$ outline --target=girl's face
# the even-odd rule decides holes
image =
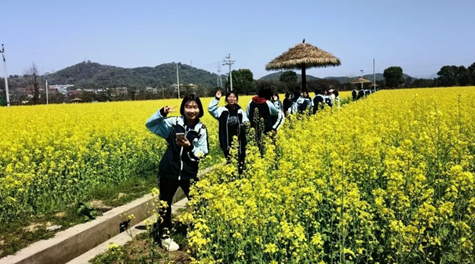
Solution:
[[[275,101],[279,100],[278,99],[278,98],[275,94],[273,97],[274,102]]]
[[[231,93],[227,98],[227,102],[229,105],[233,105],[237,104],[238,100],[236,96],[234,95],[236,94]]]
[[[186,119],[190,120],[194,120],[197,119],[200,113],[200,111],[198,105],[195,101],[187,101],[184,108],[184,112]]]

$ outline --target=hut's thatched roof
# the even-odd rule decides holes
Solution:
[[[378,85],[373,83],[373,84],[370,85],[370,87],[377,87]]]
[[[358,78],[352,81],[351,83],[355,84],[358,83],[368,83],[372,82],[364,78],[360,77],[361,78]]]
[[[302,69],[303,65],[306,68],[318,67],[337,66],[342,65],[339,59],[331,54],[307,43],[301,43],[291,48],[286,52],[277,57],[266,65],[266,70],[291,69]]]

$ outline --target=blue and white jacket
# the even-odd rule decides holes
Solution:
[[[255,109],[258,109],[260,117],[264,122],[264,132],[266,133],[272,130],[277,131],[282,125],[284,121],[284,116],[283,112],[275,107],[273,103],[269,101],[264,98],[261,98],[256,95],[252,98],[247,107],[246,112],[248,118],[251,124],[251,127],[255,128],[257,124],[255,122],[254,117]],[[275,122],[273,122],[271,116],[277,116]]]
[[[239,145],[239,154],[244,152],[246,136],[245,129],[242,125],[249,122],[249,120],[246,114],[238,104],[235,109],[230,109],[226,106],[218,107],[219,99],[215,98],[210,101],[208,108],[209,113],[215,118],[219,121],[219,136],[220,146],[223,151],[227,151],[230,147],[233,134],[229,132],[228,127],[228,120],[230,115],[234,112],[238,119],[239,124],[237,134]]]
[[[302,96],[301,96],[294,102],[293,103],[291,109],[291,114],[300,113],[304,112],[301,110],[305,110],[310,108],[312,103],[310,99]],[[302,106],[306,107],[304,108],[306,109],[301,109]]]
[[[185,116],[167,118],[162,107],[146,121],[146,127],[153,133],[167,140],[168,147],[161,159],[159,166],[159,176],[179,180],[187,180],[197,178],[199,161],[207,155],[209,151],[209,146],[207,130],[205,125],[199,120],[194,127],[188,127],[185,123]],[[184,133],[191,145],[190,147],[181,147],[176,144],[176,133]]]

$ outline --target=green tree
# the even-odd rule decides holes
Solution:
[[[449,86],[453,86],[457,85],[457,83],[458,67],[454,65],[450,66],[446,65],[448,66],[443,66],[437,74],[438,75],[439,85],[442,86],[448,87]]]
[[[400,87],[400,85],[404,83],[405,80],[403,76],[403,71],[401,67],[397,66],[393,66],[384,70],[383,77],[384,75],[386,85],[387,87],[396,88]]]
[[[280,75],[279,80],[280,82],[289,83],[296,83],[298,79],[298,78],[297,74],[293,71],[285,71]]]
[[[475,85],[475,62],[471,64],[467,69],[470,76],[471,81],[471,85]]]
[[[464,67],[466,66],[459,66],[457,70],[457,85],[462,86],[464,86],[471,85],[472,81],[471,76],[467,68]]]
[[[233,70],[232,73],[233,90],[237,91],[239,95],[240,94],[251,94],[255,93],[255,84],[252,71],[248,69],[241,69],[237,70]],[[230,88],[230,85],[229,81],[227,81],[226,86],[227,90],[231,89]]]

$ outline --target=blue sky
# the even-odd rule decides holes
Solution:
[[[88,1],[52,1],[2,0],[0,7],[0,43],[5,43],[7,60],[8,74],[23,74],[34,61],[41,73],[62,69],[85,60],[122,67],[154,66],[170,62],[180,62],[213,72],[217,71],[218,64],[229,52],[236,61],[232,69],[247,68],[253,72],[256,79],[270,73],[264,69],[267,63],[305,38],[307,42],[333,54],[341,59],[342,65],[338,67],[309,69],[307,73],[318,77],[333,76],[357,76],[362,69],[366,73],[372,73],[372,59],[376,58],[376,72],[383,72],[388,66],[401,66],[406,74],[418,77],[428,77],[436,73],[444,65],[469,65],[475,62],[475,0],[427,1],[422,0],[376,1],[303,1],[249,1],[245,0],[237,1],[164,1],[160,0],[126,1]],[[223,67],[221,73],[227,73],[227,68]]]

